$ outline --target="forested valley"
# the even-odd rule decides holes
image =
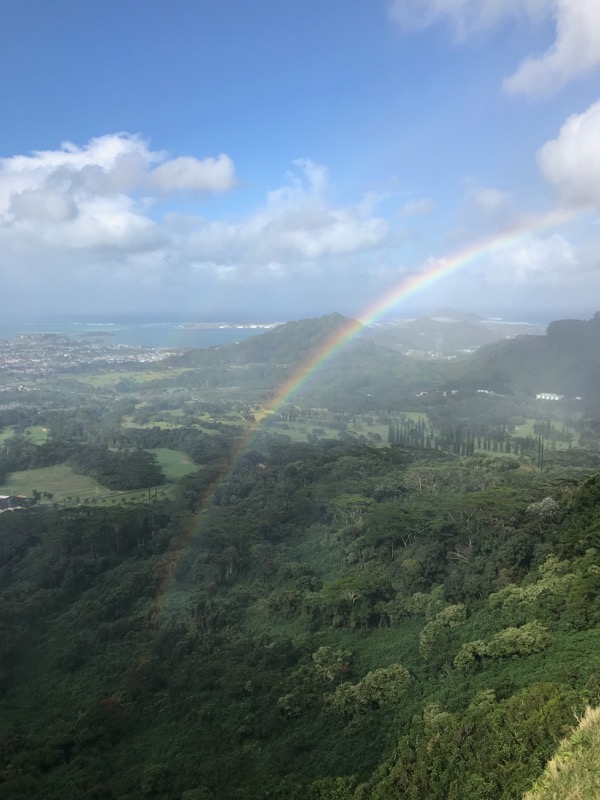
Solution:
[[[29,478],[40,483],[23,508],[0,516],[0,798],[43,800],[228,800],[518,800],[534,788],[561,740],[600,702],[600,452],[593,408],[566,399],[550,408],[524,394],[480,393],[442,367],[428,390],[419,389],[434,367],[399,366],[414,378],[387,408],[357,409],[358,401],[324,407],[313,402],[325,392],[345,398],[349,380],[363,381],[359,404],[368,402],[363,380],[369,368],[358,350],[297,398],[274,411],[222,387],[201,391],[204,354],[186,354],[186,372],[124,383],[123,374],[93,377],[96,385],[59,376],[27,394],[6,391],[0,414],[0,472],[6,485]],[[97,484],[87,495],[52,494],[43,480],[74,481],[81,475]],[[389,352],[371,366],[371,389],[382,381]],[[239,361],[227,355],[221,368],[241,372]]]

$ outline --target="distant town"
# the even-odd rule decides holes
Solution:
[[[71,338],[52,334],[32,334],[0,339],[0,391],[7,391],[16,389],[21,378],[41,378],[61,372],[74,372],[92,365],[99,367],[129,367],[136,365],[145,365],[162,360],[179,352],[175,349],[161,348],[146,348]]]

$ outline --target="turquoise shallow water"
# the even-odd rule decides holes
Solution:
[[[26,323],[10,325],[0,325],[0,338],[26,334],[49,333],[87,339],[90,334],[106,333],[101,337],[93,337],[92,341],[148,347],[198,348],[232,343],[246,339],[263,332],[265,329],[249,328],[214,328],[200,329],[184,328],[181,323],[164,322],[160,323],[104,323],[100,322],[86,323]]]

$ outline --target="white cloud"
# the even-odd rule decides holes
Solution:
[[[557,284],[565,284],[580,267],[580,260],[576,249],[562,234],[554,233],[545,237],[531,235],[502,250],[492,261],[494,268],[490,275],[491,282],[517,285],[530,284],[539,284],[546,285],[550,282]]]
[[[8,210],[15,221],[23,221],[59,223],[74,218],[77,212],[75,204],[67,197],[56,192],[34,189],[26,189],[10,196]]]
[[[553,298],[553,309],[570,302],[584,303],[600,289],[600,261],[597,255],[598,240],[582,243],[572,234],[561,232],[542,234],[538,232],[524,235],[491,252],[466,271],[463,279],[480,285],[479,293],[484,299],[490,291],[500,299],[505,294],[509,307],[511,296],[516,306],[522,303],[532,309],[540,297]]]
[[[329,207],[324,198],[328,184],[326,168],[307,160],[297,160],[297,171],[288,176],[288,184],[268,193],[265,206],[239,222],[208,222],[199,226],[190,238],[189,246],[195,257],[202,255],[209,261],[237,261],[244,269],[263,268],[265,264],[318,259],[349,254],[376,248],[384,242],[389,230],[384,219],[369,215],[370,203],[334,208]]]
[[[148,176],[148,184],[166,193],[179,190],[194,192],[221,192],[231,190],[235,185],[235,169],[232,161],[226,154],[221,154],[216,158],[208,158],[201,161],[191,157],[180,157],[166,162],[154,169]]]
[[[287,292],[288,281],[305,291],[321,292],[343,276],[348,259],[382,248],[388,233],[387,222],[375,214],[375,206],[384,197],[367,194],[355,204],[332,203],[327,168],[308,159],[297,160],[283,184],[266,193],[263,205],[243,216],[209,219],[177,211],[177,198],[171,199],[162,218],[157,215],[156,200],[174,192],[225,191],[236,182],[232,160],[226,155],[201,160],[189,157],[167,159],[164,153],[152,151],[142,138],[124,133],[96,138],[81,147],[68,143],[53,151],[42,151],[0,159],[0,248],[3,254],[0,270],[3,279],[17,280],[25,297],[30,286],[36,297],[68,307],[132,307],[149,302],[174,304],[226,289],[242,306],[252,291],[263,292],[274,283]]]
[[[424,29],[432,25],[445,22],[449,24],[456,39],[460,41],[493,27],[507,17],[528,17],[536,20],[546,13],[551,0],[390,0],[389,9],[392,17],[403,29]]]
[[[556,19],[556,39],[550,48],[540,57],[532,56],[521,63],[515,73],[504,81],[503,88],[510,95],[549,95],[555,92],[571,80],[587,73],[600,66],[600,2],[596,0],[558,0],[555,11]]]
[[[459,248],[471,239],[475,234],[486,238],[519,223],[519,214],[516,201],[513,195],[498,188],[479,185],[475,178],[469,177],[463,180],[464,192],[462,200],[456,209],[455,226],[446,233],[445,241],[449,247]]]
[[[434,208],[434,204],[432,200],[428,198],[421,198],[407,201],[400,210],[400,214],[404,216],[417,216],[430,214]]]
[[[466,182],[466,190],[464,200],[459,213],[459,218],[463,227],[468,230],[473,228],[474,223],[489,232],[490,229],[505,228],[517,220],[517,213],[514,199],[512,195],[497,188],[481,186],[469,178]]]
[[[182,157],[169,160],[163,152],[152,151],[141,137],[124,133],[92,138],[83,148],[68,142],[63,143],[60,149],[52,151],[36,151],[30,155],[21,155],[0,159],[0,216],[19,203],[18,196],[28,191],[50,193],[78,204],[87,198],[101,196],[114,196],[139,190],[157,189],[164,193],[181,190],[197,192],[220,192],[232,188],[235,183],[235,171],[231,159],[226,155],[201,160],[191,157]],[[20,205],[23,212],[30,202]]]
[[[600,209],[600,100],[581,114],[569,117],[562,127],[557,138],[548,142],[538,151],[537,158],[539,167],[544,178],[556,188],[563,202],[573,206],[594,206]]]
[[[524,314],[525,320],[532,311],[542,312],[546,308],[554,315],[561,308],[564,314],[577,313],[576,309],[588,306],[600,289],[600,263],[593,247],[581,243],[571,230],[550,233],[530,232],[483,253],[475,262],[462,267],[449,281],[440,282],[437,297],[438,301],[464,307],[465,302],[472,310],[511,314]]]
[[[581,76],[600,66],[600,2],[596,0],[390,0],[389,8],[392,18],[404,29],[424,29],[432,25],[444,23],[450,26],[456,41],[461,42],[495,27],[508,19],[538,22],[544,19],[553,21],[556,27],[555,40],[546,52],[539,56],[530,56],[521,63],[513,74],[504,80],[503,89],[507,94],[536,96],[552,94],[574,78]]]
[[[506,193],[497,189],[481,187],[475,187],[470,190],[469,194],[472,201],[480,211],[487,215],[495,215],[506,210],[510,206],[511,202],[510,196]]]
[[[235,183],[235,171],[231,159],[227,155],[201,160],[190,157],[168,160],[163,152],[152,151],[140,136],[121,133],[93,138],[83,148],[67,141],[57,150],[36,151],[31,154],[0,159],[0,239],[4,246],[33,252],[36,247],[49,247],[64,254],[69,250],[105,251],[116,248],[127,252],[152,249],[162,241],[165,232],[147,214],[148,197],[140,198],[137,193],[157,190],[161,194],[177,191],[209,192],[224,191]]]

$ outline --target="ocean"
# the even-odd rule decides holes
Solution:
[[[59,323],[42,323],[0,324],[0,339],[20,335],[47,333],[70,337],[86,339],[109,344],[120,344],[134,346],[186,349],[207,347],[238,342],[264,332],[266,328],[245,326],[237,327],[235,323],[222,323],[233,327],[217,327],[199,328],[185,327],[185,323],[173,322],[122,323],[86,322],[63,322]]]

